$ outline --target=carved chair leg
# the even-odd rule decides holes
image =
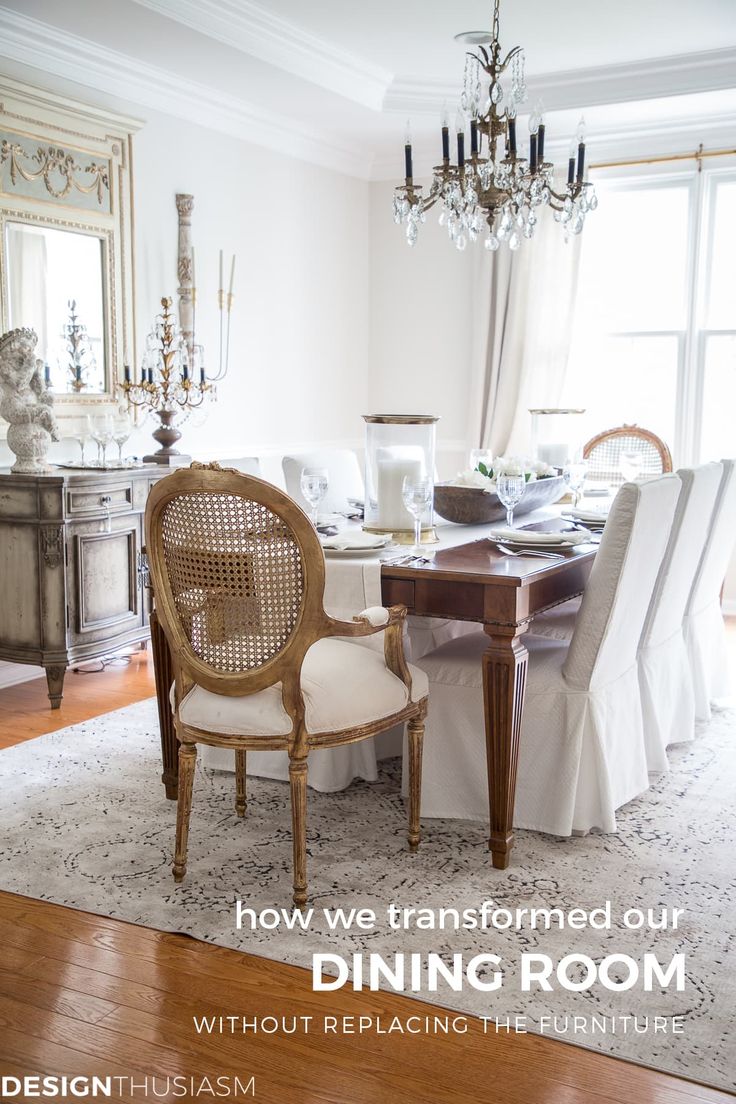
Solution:
[[[175,882],[182,882],[186,871],[188,838],[194,774],[197,754],[196,744],[182,744],[179,749],[177,815],[175,853],[173,868]]]
[[[308,768],[306,759],[290,759],[289,772],[292,818],[293,848],[293,902],[298,907],[305,905],[307,898],[306,857],[306,816],[307,774]]]
[[[408,723],[409,767],[409,820],[408,843],[411,851],[417,851],[420,840],[420,818],[423,740],[425,727],[424,717],[412,719]]]
[[[246,770],[247,754],[246,750],[239,749],[235,751],[236,781],[236,812],[239,817],[244,817],[246,812],[247,805],[246,794]]]

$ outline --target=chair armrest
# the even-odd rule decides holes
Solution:
[[[400,605],[387,608],[379,606],[370,607],[358,614],[349,622],[329,617],[329,635],[352,637],[363,637],[373,635],[397,624],[403,626],[407,611],[405,606]]]

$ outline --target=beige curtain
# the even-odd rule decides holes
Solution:
[[[39,357],[46,358],[48,354],[47,281],[47,255],[46,242],[42,232],[37,231],[33,228],[17,224],[9,224],[7,232],[9,304],[9,319],[11,328],[28,327],[34,329],[38,338],[36,352]]]
[[[572,237],[566,244],[562,227],[554,221],[551,211],[541,210],[534,239],[523,241],[520,249],[513,254],[504,243],[496,253],[478,250],[477,345],[475,351],[476,379],[472,390],[469,435],[471,445],[491,449],[495,455],[529,453],[531,428],[530,407],[559,406],[563,390],[570,344],[580,256],[581,236]]]

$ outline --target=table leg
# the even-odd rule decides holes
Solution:
[[[483,657],[483,677],[490,817],[489,849],[492,853],[493,866],[499,869],[507,869],[513,842],[513,818],[519,745],[525,688],[528,653],[520,637],[522,629],[511,626],[507,628],[485,625],[484,630],[490,638],[489,646]]]
[[[151,644],[158,708],[163,768],[162,779],[168,799],[176,800],[178,791],[178,747],[169,695],[174,678],[170,652],[167,640],[154,609],[150,615]]]

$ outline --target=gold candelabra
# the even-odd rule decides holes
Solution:
[[[161,300],[162,313],[157,317],[147,343],[147,355],[141,369],[141,378],[138,382],[132,380],[130,367],[126,365],[122,389],[130,406],[148,409],[160,419],[160,426],[151,434],[161,447],[154,453],[143,458],[145,462],[170,464],[188,460],[174,447],[183,435],[173,422],[184,412],[189,412],[202,406],[208,396],[214,396],[214,386],[206,378],[204,363],[199,366],[199,379],[194,379],[195,365],[190,365],[187,344],[182,333],[176,326],[171,311],[172,299],[164,296]]]

